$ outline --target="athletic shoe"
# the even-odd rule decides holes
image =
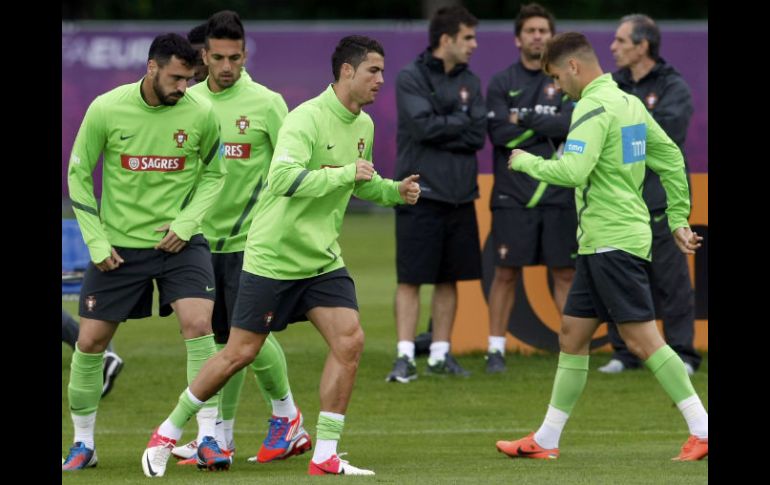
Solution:
[[[114,384],[114,382],[120,373],[123,367],[123,360],[115,353],[110,351],[106,351],[103,358],[103,388],[101,396],[103,399],[110,392]]]
[[[392,371],[390,373],[386,378],[386,382],[395,382],[408,383],[417,378],[416,364],[405,355],[402,355],[395,360]]]
[[[197,463],[197,458],[197,454],[198,444],[196,440],[193,440],[184,445],[176,447],[171,451],[172,455],[179,459],[184,460],[188,460],[192,458],[196,459],[193,463]]]
[[[505,359],[503,355],[500,351],[496,351],[492,352],[488,352],[485,358],[486,360],[486,373],[500,373],[506,371],[506,366]]]
[[[208,469],[209,471],[228,470],[231,463],[229,452],[221,450],[215,438],[208,436],[204,436],[197,450],[198,469]]]
[[[441,374],[456,375],[464,377],[468,377],[471,373],[460,366],[456,359],[449,353],[446,352],[444,360],[437,361],[432,364],[429,358],[427,368],[429,374]]]
[[[268,434],[261,446],[256,457],[249,458],[248,461],[253,462],[265,463],[280,459],[285,459],[291,456],[298,455],[304,453],[312,448],[312,443],[310,437],[303,427],[303,417],[301,412],[297,407],[297,415],[292,421],[285,417],[272,416],[269,420],[269,424]]]
[[[498,441],[496,444],[497,450],[511,457],[517,457],[541,459],[557,459],[559,456],[559,448],[549,449],[545,449],[536,443],[534,439],[534,431],[527,436],[521,439],[513,441]]]
[[[620,373],[626,370],[625,365],[620,360],[616,359],[611,359],[607,364],[603,366],[598,368],[599,372],[610,374],[615,374]]]
[[[696,461],[708,456],[708,438],[700,439],[693,435],[691,435],[682,447],[680,454],[676,457],[672,458],[673,461]]]
[[[79,470],[91,467],[96,467],[98,462],[97,456],[94,449],[87,448],[83,442],[75,442],[69,451],[68,455],[62,464],[62,471],[72,471]]]
[[[308,475],[326,475],[330,474],[343,475],[375,475],[375,472],[350,465],[348,461],[342,460],[335,454],[325,461],[321,463],[316,463],[311,460],[309,464],[308,471]]]
[[[165,473],[167,463],[176,442],[176,440],[159,435],[157,428],[152,435],[142,456],[142,466],[144,473],[147,477],[162,477]]]

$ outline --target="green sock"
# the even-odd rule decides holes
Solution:
[[[317,427],[317,440],[334,440],[339,441],[344,427],[344,421],[325,416],[322,411],[319,416]]]
[[[561,352],[559,356],[558,366],[553,386],[550,405],[570,415],[586,385],[589,359],[589,355],[572,355]]]
[[[217,350],[214,340],[213,334],[209,334],[204,336],[185,340],[185,344],[187,349],[187,375],[188,385],[190,385],[206,361],[215,354]],[[219,392],[205,402],[204,407],[218,407],[219,403]]]
[[[220,404],[221,418],[224,420],[231,420],[235,418],[236,413],[242,389],[246,374],[246,367],[234,374],[220,391]],[[216,344],[217,350],[221,351],[225,346],[225,344]]]
[[[652,371],[655,377],[672,400],[677,404],[685,399],[695,395],[695,391],[693,387],[682,360],[670,346],[665,345],[652,354],[645,364],[645,366]]]
[[[286,396],[289,392],[290,388],[289,384],[286,360],[282,348],[271,332],[268,336],[259,353],[251,365],[256,377],[257,383],[268,405],[272,406],[271,400],[278,400]]]
[[[186,388],[180,396],[177,405],[168,418],[175,427],[182,429],[189,420],[193,416],[204,406],[202,405],[198,405],[192,402],[187,392]]]
[[[76,345],[72,357],[70,369],[70,379],[68,387],[68,397],[70,410],[74,415],[85,416],[93,413],[97,410],[103,387],[103,352],[95,354],[82,353]]]

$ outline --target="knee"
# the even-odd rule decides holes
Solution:
[[[364,343],[365,339],[364,332],[359,323],[356,320],[355,325],[349,326],[352,327],[338,338],[333,350],[335,354],[345,365],[357,367],[364,347]]]
[[[105,351],[109,343],[109,339],[99,339],[81,332],[80,333],[77,340],[77,347],[80,352],[88,354],[93,354],[100,353]]]
[[[515,283],[516,278],[518,275],[516,268],[495,267],[494,281],[499,284],[511,285]]]
[[[255,358],[259,351],[259,349],[246,345],[237,345],[227,344],[222,352],[222,357],[225,361],[226,366],[230,372],[232,374],[249,365]]]
[[[211,334],[213,333],[210,315],[197,315],[188,317],[181,323],[184,330],[185,338],[194,338]]]
[[[569,325],[562,324],[562,325],[559,335],[559,344],[561,352],[573,355],[578,355],[587,354],[589,349],[590,343],[586,344],[577,332]]]

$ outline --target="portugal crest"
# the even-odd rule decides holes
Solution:
[[[653,110],[655,107],[658,100],[657,96],[654,92],[650,92],[645,99],[645,103],[647,107],[649,110]]]
[[[249,127],[250,123],[246,116],[242,116],[237,120],[236,121],[236,126],[239,130],[239,134],[246,134],[245,130]]]
[[[359,158],[363,158],[363,154],[365,147],[365,143],[363,138],[360,138],[358,144]]]
[[[183,148],[183,144],[185,143],[188,138],[188,136],[183,129],[179,129],[174,135],[174,139],[177,144],[177,148]]]

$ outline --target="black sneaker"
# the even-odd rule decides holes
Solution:
[[[438,361],[432,365],[428,361],[427,369],[429,374],[441,374],[456,375],[464,377],[468,377],[471,373],[460,366],[456,359],[449,353],[446,353],[444,361]]]
[[[104,355],[103,366],[103,390],[101,396],[103,398],[111,391],[115,380],[121,371],[123,366],[123,361],[118,355],[110,351],[106,351]]]
[[[506,366],[505,359],[502,353],[498,351],[493,352],[488,352],[485,358],[487,362],[486,363],[486,373],[500,373],[506,371]]]
[[[414,362],[409,360],[409,358],[405,355],[401,355],[395,361],[392,370],[386,379],[386,382],[392,382],[397,381],[402,383],[406,383],[417,378],[416,366]]]

